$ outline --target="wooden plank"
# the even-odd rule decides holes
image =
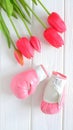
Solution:
[[[25,130],[23,129],[29,130],[30,128],[30,117],[31,103],[31,99],[29,98],[26,100],[20,100],[15,97],[12,93],[10,88],[10,84],[12,77],[18,73],[23,71],[29,68],[30,66],[31,68],[31,60],[26,60],[28,59],[24,58],[25,62],[25,65],[22,67],[17,63],[14,57],[13,50],[14,49],[10,49],[10,51],[7,47],[7,43],[5,38],[2,34],[1,32],[0,35],[0,46],[1,44],[0,51],[0,58],[1,56],[0,62],[0,66],[1,70],[0,75],[0,130]],[[15,20],[15,23],[17,26],[18,31],[21,33],[21,36],[27,35],[27,34],[26,30],[21,21],[17,22],[19,21]],[[11,35],[14,41],[18,40],[17,39],[17,38],[13,29],[11,26],[9,21],[5,14],[4,13],[4,18],[8,26],[8,27],[10,30]],[[30,6],[31,4],[31,0],[29,2]],[[30,28],[32,27],[30,26],[29,26]]]
[[[33,34],[36,34],[38,38],[42,41],[42,50],[41,54],[35,53],[35,56],[33,60],[33,66],[35,65],[42,64],[47,68],[48,72],[50,72],[54,70],[56,71],[63,72],[63,48],[59,49],[58,50],[54,48],[49,45],[48,44],[44,39],[42,35],[42,34],[44,30],[41,25],[37,22],[35,18],[33,16],[32,28]],[[40,130],[42,127],[42,130],[62,130],[62,111],[59,113],[55,115],[46,115],[41,112],[40,108],[40,104],[42,100],[43,89],[44,87],[44,83],[43,83],[39,85],[36,92],[35,93],[32,97],[32,111],[31,109],[32,117],[32,128],[30,129],[35,130]],[[64,14],[64,1],[62,0],[63,1],[52,0],[48,2],[48,0],[46,1],[42,0],[43,4],[52,12],[53,11],[57,11],[63,18]],[[48,26],[47,21],[47,15],[44,11],[40,6],[36,6],[38,7],[34,7],[35,12],[39,15],[43,22],[44,21]]]
[[[63,129],[66,130],[73,130],[73,22],[72,24],[73,18],[73,1],[71,0],[70,1],[68,0],[66,1],[65,2],[65,19],[67,26],[67,31],[65,35],[65,52],[64,50],[65,54],[64,52],[65,56],[64,69],[64,70],[68,77],[68,80],[66,88],[66,100],[64,110],[64,112],[63,121],[64,119],[63,124]]]

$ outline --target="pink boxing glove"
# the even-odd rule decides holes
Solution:
[[[30,95],[34,93],[38,84],[48,76],[47,72],[46,71],[42,65],[39,65],[41,66],[37,66],[35,69],[31,69],[21,73],[17,75],[12,79],[11,86],[12,91],[16,97],[21,98],[19,99],[24,99],[28,97]]]
[[[42,112],[44,112],[46,114],[54,114],[60,111],[64,104],[65,94],[65,88],[67,77],[64,75],[58,72],[53,72],[50,78],[49,78],[47,83],[45,89],[42,102],[41,103],[41,108]]]

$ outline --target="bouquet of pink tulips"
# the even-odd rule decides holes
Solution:
[[[43,30],[43,35],[47,42],[54,47],[58,48],[63,46],[61,45],[64,45],[64,42],[60,34],[59,36],[59,33],[62,33],[66,31],[66,27],[65,23],[59,15],[55,12],[50,13],[46,8],[42,2],[42,0],[32,0],[33,4],[34,3],[37,7],[39,3],[40,4],[42,8],[46,11],[47,15],[47,18],[46,18],[49,25],[49,27],[47,27],[45,23],[42,21],[38,15],[39,14],[36,14],[25,0],[19,0],[19,2],[16,1],[18,0],[0,0],[0,29],[3,33],[5,36],[7,40],[8,47],[10,48],[11,46],[12,45],[14,49],[14,55],[19,64],[23,65],[24,63],[24,58],[22,57],[25,57],[29,59],[34,57],[34,52],[35,50],[39,52],[41,52],[41,41],[36,37],[38,36],[34,36],[28,26],[28,24],[32,24],[30,22],[31,17],[30,12],[35,16],[36,20],[38,20],[38,22],[42,25],[45,30]],[[27,36],[21,37],[16,28],[12,19],[12,16],[17,19],[19,17],[20,17],[24,24],[24,25],[26,28],[29,34],[29,38],[25,37]],[[18,38],[18,39],[15,44],[12,39],[11,37],[8,29],[2,15],[1,10],[2,8],[6,13],[15,31]],[[21,7],[22,5],[23,7],[26,12],[25,14]]]

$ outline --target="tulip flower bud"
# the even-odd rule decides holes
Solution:
[[[24,38],[21,38],[17,41],[16,45],[17,47],[24,56],[29,59],[33,57],[34,55],[34,50],[30,43],[26,37],[22,37]]]
[[[66,31],[66,27],[65,23],[62,19],[56,12],[52,12],[48,17],[48,23],[57,31],[61,33],[65,32]]]
[[[58,34],[56,30],[52,28],[49,28],[44,31],[44,36],[47,41],[53,46],[57,48],[62,47],[60,46],[64,45],[64,42],[60,35]]]
[[[33,36],[31,36],[30,41],[30,42],[34,49],[38,51],[39,53],[41,50],[41,43],[37,37]]]
[[[19,50],[15,49],[14,54],[15,57],[19,64],[23,65],[24,63],[23,56]]]

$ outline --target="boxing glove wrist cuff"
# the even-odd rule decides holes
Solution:
[[[39,65],[41,66],[37,66],[35,69],[38,76],[39,80],[40,81],[44,80],[48,75],[48,74],[43,65]]]

